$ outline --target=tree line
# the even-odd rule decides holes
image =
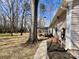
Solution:
[[[0,32],[5,33],[8,32],[11,33],[12,36],[14,32],[21,32],[21,36],[23,32],[25,32],[29,30],[27,28],[29,28],[30,25],[30,20],[31,20],[31,7],[30,7],[30,3],[27,0],[0,0]],[[26,27],[28,27],[26,28]],[[29,17],[29,18],[28,18]]]
[[[12,37],[13,35],[13,33],[16,32],[16,33],[20,31],[22,36],[22,33],[23,35],[24,30],[29,29],[30,33],[29,40],[27,41],[33,43],[37,41],[38,37],[37,39],[37,34],[38,20],[37,21],[38,15],[38,4],[39,0],[5,0],[0,0],[0,32],[4,32],[4,33],[8,32],[11,33]],[[40,10],[41,8],[41,13],[43,13],[45,9],[45,6],[42,4],[41,3]],[[27,18],[28,14],[30,16],[30,20],[28,21],[27,22],[28,19]],[[29,1],[30,1],[32,2],[30,3]],[[42,19],[41,17],[40,19]],[[41,24],[43,24],[42,22]],[[29,22],[31,23],[28,23]]]

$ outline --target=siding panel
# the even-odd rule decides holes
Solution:
[[[72,34],[71,32],[73,44],[73,48],[78,48],[79,46],[79,0],[75,0],[73,1],[72,14]],[[74,44],[75,44],[75,45],[74,46]]]

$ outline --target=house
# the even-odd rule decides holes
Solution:
[[[56,35],[56,27],[57,29],[57,34],[61,39],[61,29],[64,28],[65,28],[66,32],[65,30],[65,39],[66,39],[64,43],[65,43],[65,49],[75,50],[79,50],[79,0],[63,0],[62,4],[61,5],[58,10],[58,11],[52,21],[49,27],[49,29],[53,29],[52,30],[53,35]],[[77,58],[79,58],[79,55],[78,57],[79,53],[75,52],[72,53],[71,51],[71,53],[75,56],[76,55]],[[74,53],[75,53],[75,54],[74,54]]]
[[[43,27],[45,28],[41,27],[43,28],[39,27],[37,29],[38,34],[39,33],[47,33],[48,31],[48,27]]]

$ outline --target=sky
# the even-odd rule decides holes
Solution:
[[[46,26],[45,24],[46,27],[49,26],[57,11],[59,7],[62,2],[62,0],[39,0],[38,11],[38,19],[40,19],[40,3],[43,3],[45,5],[46,11],[45,11],[43,15],[42,13],[42,17],[47,17],[43,19],[47,21],[45,22]],[[22,2],[22,0],[19,0],[19,2]],[[1,0],[4,2],[5,2],[5,0]],[[21,11],[22,10],[18,11],[21,12]],[[5,6],[6,8],[6,5]],[[19,7],[20,7],[20,6],[19,5]],[[0,9],[1,9],[1,8],[0,7]]]
[[[41,2],[42,3],[45,4],[46,8],[46,11],[42,16],[47,18],[45,18],[46,22],[46,27],[49,26],[57,11],[62,2],[62,0],[40,0],[39,2],[39,6]],[[39,13],[41,12],[39,11],[38,11]],[[39,9],[39,8],[38,7],[38,9]],[[40,18],[40,15],[39,16]]]

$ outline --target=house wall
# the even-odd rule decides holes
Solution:
[[[58,29],[57,33],[61,40],[61,29],[66,27],[66,11],[65,11],[59,16],[60,18],[58,20],[57,25],[57,29]]]
[[[72,22],[71,27],[72,25],[71,35],[72,39],[71,40],[73,47],[72,45],[73,49],[79,49],[79,0],[73,0],[72,11]]]
[[[61,29],[66,27],[66,11],[64,10],[61,14],[59,17],[58,15],[59,19],[56,18],[55,23],[54,21],[53,27],[51,27],[49,28],[51,33],[55,36],[56,36],[55,26],[56,28],[57,26],[57,33],[61,40]]]

